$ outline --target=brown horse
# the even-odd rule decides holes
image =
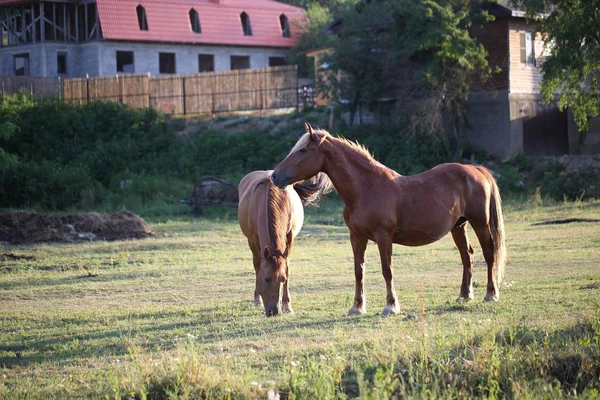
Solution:
[[[280,312],[293,313],[288,287],[289,277],[288,261],[294,239],[302,227],[304,216],[303,204],[311,204],[316,202],[320,195],[330,190],[331,184],[326,175],[321,174],[312,183],[298,184],[291,186],[275,187],[270,180],[271,171],[254,171],[245,176],[239,184],[238,220],[242,231],[247,238],[252,253],[256,277],[256,283],[253,303],[259,307],[262,296],[266,316],[276,315]],[[283,302],[281,302],[281,288],[283,284]]]
[[[482,248],[488,271],[486,301],[496,301],[500,298],[498,284],[502,277],[505,261],[504,227],[499,189],[491,173],[483,167],[453,163],[439,165],[428,171],[412,176],[402,176],[376,161],[363,146],[344,139],[334,137],[322,130],[314,131],[310,125],[306,124],[307,133],[300,138],[289,154],[275,169],[271,175],[274,185],[281,187],[306,179],[320,172],[327,174],[344,203],[343,215],[350,232],[350,239],[354,256],[355,280],[355,301],[348,314],[361,314],[366,312],[366,300],[363,281],[364,255],[368,240],[374,240],[378,246],[387,292],[387,303],[383,310],[383,315],[399,313],[399,305],[394,287],[392,271],[392,243],[410,246],[420,246],[435,242],[450,232],[460,253],[464,269],[459,299],[469,300],[473,298],[473,250],[469,243],[466,231],[466,221],[474,229]]]

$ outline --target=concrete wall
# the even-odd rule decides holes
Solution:
[[[58,76],[57,67],[57,59],[58,53],[65,53],[67,58],[67,74],[63,77],[81,77],[87,74],[94,76],[99,74],[98,62],[99,58],[99,48],[102,44],[98,42],[83,43],[78,45],[63,43],[52,43],[46,42],[13,47],[5,47],[0,50],[0,75],[5,76],[14,76],[14,55],[21,54],[29,54],[30,70],[30,76],[50,77],[54,77]]]
[[[149,73],[154,76],[159,74],[159,52],[176,53],[176,74],[189,74],[199,72],[198,59],[198,54],[214,54],[215,71],[223,71],[230,70],[230,57],[233,55],[250,57],[250,68],[260,68],[269,67],[269,57],[286,57],[287,49],[267,48],[233,47],[217,47],[194,45],[99,41],[79,44],[53,43],[46,42],[13,47],[4,47],[0,49],[0,76],[14,76],[14,54],[29,54],[31,76],[57,76],[57,52],[67,52],[67,77],[102,76],[116,74],[116,51],[134,51],[135,73]]]
[[[155,44],[120,42],[101,42],[100,53],[100,75],[116,75],[116,51],[134,51],[135,73],[149,73],[154,76],[159,74],[159,52],[176,53],[176,74],[190,74],[199,72],[198,54],[214,54],[215,71],[225,71],[230,70],[230,59],[231,55],[242,56],[250,56],[250,68],[263,68],[269,66],[269,57],[286,57],[287,49],[236,47],[216,47],[195,45]]]
[[[502,159],[507,159],[514,157],[515,153],[519,147],[518,138],[513,138],[513,131],[518,132],[519,127],[517,123],[513,124],[510,118],[511,112],[511,108],[509,102],[509,96],[507,91],[499,91],[495,92],[483,92],[470,94],[467,104],[467,122],[468,126],[467,135],[470,144],[474,147],[492,154]]]

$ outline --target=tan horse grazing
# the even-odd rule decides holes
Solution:
[[[275,169],[270,177],[276,186],[281,187],[309,178],[320,172],[327,174],[344,203],[343,215],[350,232],[350,238],[354,256],[355,280],[355,300],[348,314],[361,314],[366,312],[366,300],[363,281],[364,255],[368,240],[374,240],[378,246],[387,292],[387,303],[383,310],[383,315],[399,313],[399,305],[394,287],[392,269],[392,243],[410,246],[420,246],[435,242],[450,232],[460,253],[464,269],[459,299],[473,299],[473,250],[469,243],[466,231],[466,222],[470,223],[481,245],[488,270],[486,301],[495,301],[499,299],[498,284],[502,277],[505,261],[504,227],[499,189],[491,173],[483,167],[453,163],[439,165],[428,171],[412,176],[402,176],[376,161],[364,147],[344,139],[334,137],[322,130],[314,131],[310,125],[306,124],[307,133],[300,138],[289,154]]]
[[[256,277],[256,283],[253,302],[258,306],[262,297],[266,316],[276,315],[280,312],[293,313],[288,287],[289,277],[289,269],[288,262],[294,239],[301,229],[304,218],[303,204],[310,204],[316,202],[320,195],[330,190],[331,184],[326,175],[322,174],[312,183],[298,184],[291,186],[275,187],[270,180],[271,171],[254,171],[245,176],[239,184],[238,220],[242,231],[247,238],[252,253]],[[283,284],[283,301],[281,301],[281,288]]]

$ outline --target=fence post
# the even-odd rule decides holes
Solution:
[[[182,75],[181,78],[181,95],[183,96],[181,100],[182,100],[181,103],[183,107],[183,115],[187,114],[184,112],[186,111],[185,106],[185,75]]]
[[[296,106],[297,112],[300,112],[300,106],[299,102],[300,100],[299,89],[298,78],[297,69],[296,72],[296,86],[295,90],[296,94]],[[303,108],[305,108],[305,104],[303,104],[303,105]],[[303,100],[303,103],[305,102],[307,100]]]
[[[89,84],[89,74],[86,73],[86,104],[89,104],[90,99]]]
[[[58,83],[58,93],[59,101],[63,101],[64,96],[61,90],[61,77],[59,76],[57,77]]]

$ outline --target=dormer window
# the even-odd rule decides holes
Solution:
[[[198,13],[193,7],[189,12],[189,16],[191,27],[193,32],[198,33],[202,33],[201,29],[199,17]]]
[[[139,5],[136,7],[137,15],[138,19],[139,29],[147,31],[149,29],[147,20],[145,8],[143,6]]]
[[[244,12],[242,12],[240,16],[243,30],[244,36],[252,36],[252,30],[250,20],[248,15]]]
[[[281,14],[279,18],[280,22],[281,29],[283,37],[288,38],[292,37],[291,36],[291,32],[288,17],[283,14]]]

